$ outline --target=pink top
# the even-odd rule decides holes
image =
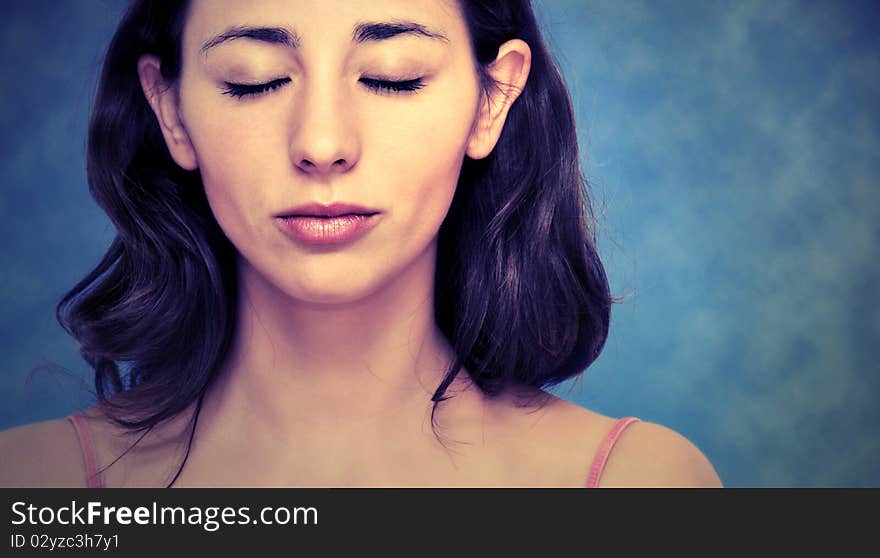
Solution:
[[[616,442],[625,428],[631,424],[640,421],[635,417],[625,417],[618,420],[606,436],[595,456],[590,469],[586,487],[589,488],[598,488],[600,479],[605,467],[610,453]]]
[[[73,425],[78,437],[82,451],[86,474],[86,487],[91,488],[103,488],[103,483],[97,462],[95,447],[90,429],[81,413],[74,413],[67,417]],[[631,424],[640,421],[635,417],[625,417],[618,420],[606,436],[595,456],[589,471],[586,488],[598,488],[600,479],[611,451],[624,429]]]
[[[66,417],[71,421],[78,436],[83,455],[86,474],[86,488],[102,488],[103,484],[98,470],[95,447],[90,429],[81,413],[75,413]]]

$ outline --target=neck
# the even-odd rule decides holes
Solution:
[[[218,416],[231,417],[282,436],[300,427],[383,424],[431,411],[431,398],[453,358],[453,351],[434,320],[433,288],[436,249],[435,245],[379,290],[352,302],[325,304],[296,300],[277,289],[243,260],[239,259],[239,304],[236,331],[230,355],[206,398],[206,411],[209,405]],[[466,387],[466,372],[462,370],[446,394],[451,395]]]

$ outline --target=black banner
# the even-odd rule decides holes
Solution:
[[[833,519],[844,520],[855,509],[876,509],[878,490],[665,489],[661,490],[631,489],[576,490],[560,489],[82,489],[2,489],[4,533],[2,556],[30,555],[43,552],[112,553],[131,555],[169,553],[173,556],[186,551],[211,552],[256,552],[316,551],[321,553],[382,551],[395,547],[414,553],[430,547],[454,549],[484,546],[498,551],[534,549],[542,551],[587,548],[599,541],[612,541],[617,550],[644,543],[646,533],[655,532],[654,544],[690,533],[707,534],[732,528],[751,535],[761,531],[777,537],[786,523],[797,521],[799,538],[806,539],[822,530],[827,533]],[[848,529],[858,530],[858,522],[847,522]]]

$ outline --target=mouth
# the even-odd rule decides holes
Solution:
[[[348,213],[334,216],[320,215],[288,215],[279,217],[279,226],[283,232],[297,242],[308,244],[340,244],[355,240],[365,234],[377,225],[378,212],[372,213]]]
[[[337,215],[319,214],[297,214],[281,215],[280,218],[284,219],[301,218],[299,217],[306,218],[331,219],[343,217],[364,216],[368,217],[379,213],[377,212],[372,212],[370,213],[345,213]]]
[[[329,218],[359,216],[371,216],[380,212],[374,208],[366,207],[361,205],[347,202],[338,201],[331,204],[326,204],[315,202],[308,203],[295,207],[291,207],[275,215],[278,217],[283,218],[307,217],[314,218]]]

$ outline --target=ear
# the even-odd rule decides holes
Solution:
[[[149,104],[156,116],[167,146],[172,157],[177,164],[184,169],[192,171],[198,168],[197,155],[180,116],[179,107],[179,96],[177,87],[169,87],[163,80],[160,70],[160,61],[153,55],[142,55],[138,62],[138,72],[142,89]]]
[[[500,137],[509,109],[520,94],[526,83],[531,66],[531,51],[527,43],[519,39],[513,39],[500,46],[496,60],[491,63],[488,69],[491,76],[498,84],[485,94],[481,98],[474,124],[471,131],[466,153],[471,159],[480,159],[489,155]]]

